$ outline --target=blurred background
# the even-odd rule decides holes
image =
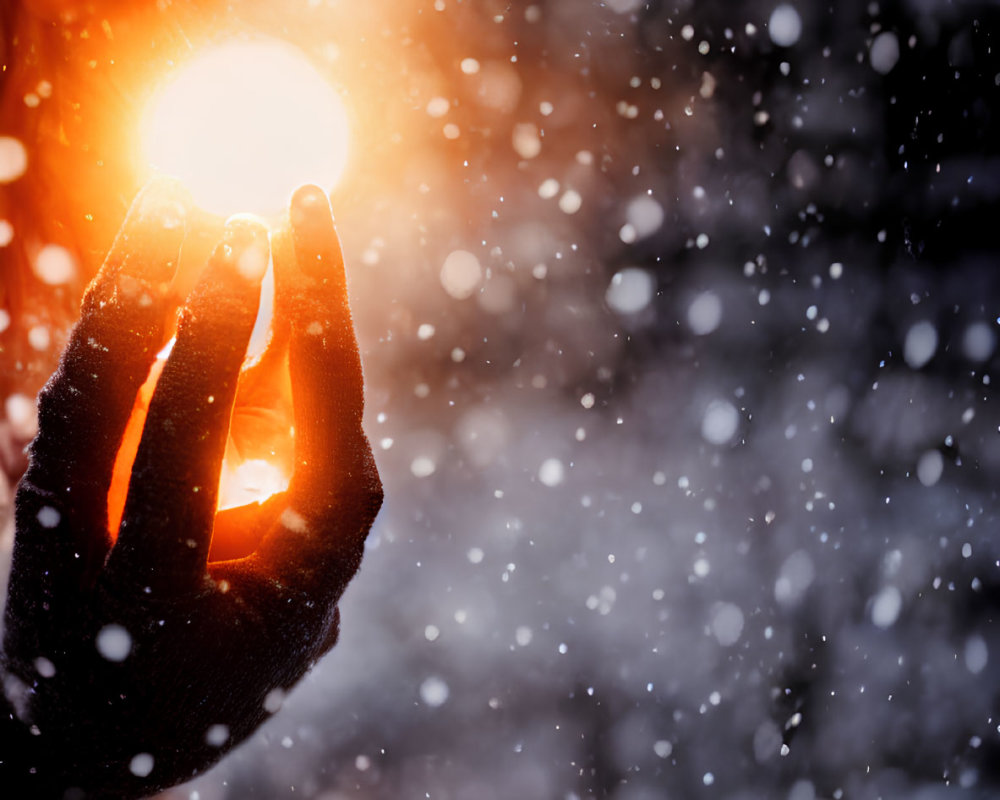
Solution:
[[[1000,197],[1000,10],[994,2],[910,0],[826,4],[753,0],[605,0],[342,2],[335,0],[128,3],[37,0],[4,5],[0,122],[0,451],[5,469],[6,558],[10,547],[9,501],[34,424],[34,395],[54,366],[81,297],[141,182],[132,130],[155,85],[183,57],[235,34],[264,33],[299,46],[339,89],[353,121],[349,170],[333,196],[367,380],[367,425],[387,492],[361,571],[341,601],[342,637],[267,725],[208,774],[163,796],[172,800],[397,798],[922,798],[989,798],[1000,792],[1000,540],[997,536],[1000,414],[993,396],[1000,303],[996,211]]]

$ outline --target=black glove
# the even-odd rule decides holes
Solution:
[[[342,255],[326,196],[316,187],[303,187],[292,197],[289,226],[275,235],[275,328],[286,332],[274,340],[287,346],[295,425],[294,470],[288,489],[264,502],[216,514],[220,468],[244,355],[255,318],[259,286],[269,253],[265,228],[247,220],[231,221],[181,312],[177,337],[150,404],[117,537],[108,530],[107,501],[115,459],[135,398],[165,337],[169,289],[185,234],[186,203],[175,186],[148,187],[136,200],[104,265],[89,288],[61,364],[39,397],[39,428],[16,499],[16,534],[1,661],[7,706],[0,711],[0,794],[13,798],[135,798],[188,779],[218,760],[280,706],[281,697],[338,638],[337,601],[360,564],[364,541],[382,502],[382,489],[368,441],[362,431],[363,377],[348,304]],[[246,537],[257,548],[245,558],[209,562],[213,528]]]

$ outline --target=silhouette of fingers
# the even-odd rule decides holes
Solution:
[[[362,429],[363,381],[361,363],[350,313],[343,260],[328,201],[321,189],[309,186],[295,192],[290,209],[290,232],[279,238],[275,248],[276,313],[290,325],[289,359],[295,427],[295,465],[287,495],[289,507],[257,551],[263,567],[302,589],[334,602],[360,563],[364,540],[381,504],[382,492],[370,447]]]
[[[104,264],[84,295],[80,320],[74,328],[58,368],[39,396],[39,433],[31,446],[29,467],[18,496],[19,570],[25,567],[24,547],[45,546],[47,554],[37,568],[55,578],[60,560],[55,550],[62,550],[66,562],[76,574],[92,575],[100,568],[110,544],[106,528],[106,499],[116,453],[138,389],[163,342],[168,291],[184,236],[187,198],[177,183],[162,178],[147,185],[134,201]],[[44,535],[33,535],[41,527]]]
[[[159,595],[183,593],[197,588],[204,576],[216,507],[220,471],[239,373],[257,312],[260,282],[268,262],[267,232],[263,226],[244,218],[228,222],[224,235],[181,313],[176,341],[153,395],[133,468],[118,540],[108,561],[109,579],[129,582]]]

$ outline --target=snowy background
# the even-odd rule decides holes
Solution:
[[[1000,11],[994,3],[920,1],[819,3],[435,0],[394,16],[377,2],[353,19],[342,4],[307,3],[287,26],[319,32],[312,52],[344,80],[355,71],[366,81],[356,170],[333,201],[346,250],[368,385],[368,425],[387,495],[361,571],[343,599],[341,641],[255,737],[202,779],[165,794],[173,800],[396,798],[836,798],[988,798],[1000,791],[1000,540],[997,535],[1000,413],[992,396],[1000,309],[996,208],[1000,193]],[[255,4],[235,4],[242,21],[256,22]]]

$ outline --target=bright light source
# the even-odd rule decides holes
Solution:
[[[223,465],[219,491],[218,510],[223,510],[252,503],[261,503],[273,495],[288,488],[289,480],[280,468],[262,459],[251,459],[239,464],[234,470],[227,464]]]
[[[312,182],[329,191],[336,185],[347,162],[348,126],[346,111],[335,91],[296,48],[275,40],[251,40],[224,44],[191,61],[176,78],[162,89],[146,113],[142,131],[145,160],[156,170],[180,178],[191,191],[196,203],[206,210],[224,216],[242,211],[268,216],[279,213],[296,187]]]

